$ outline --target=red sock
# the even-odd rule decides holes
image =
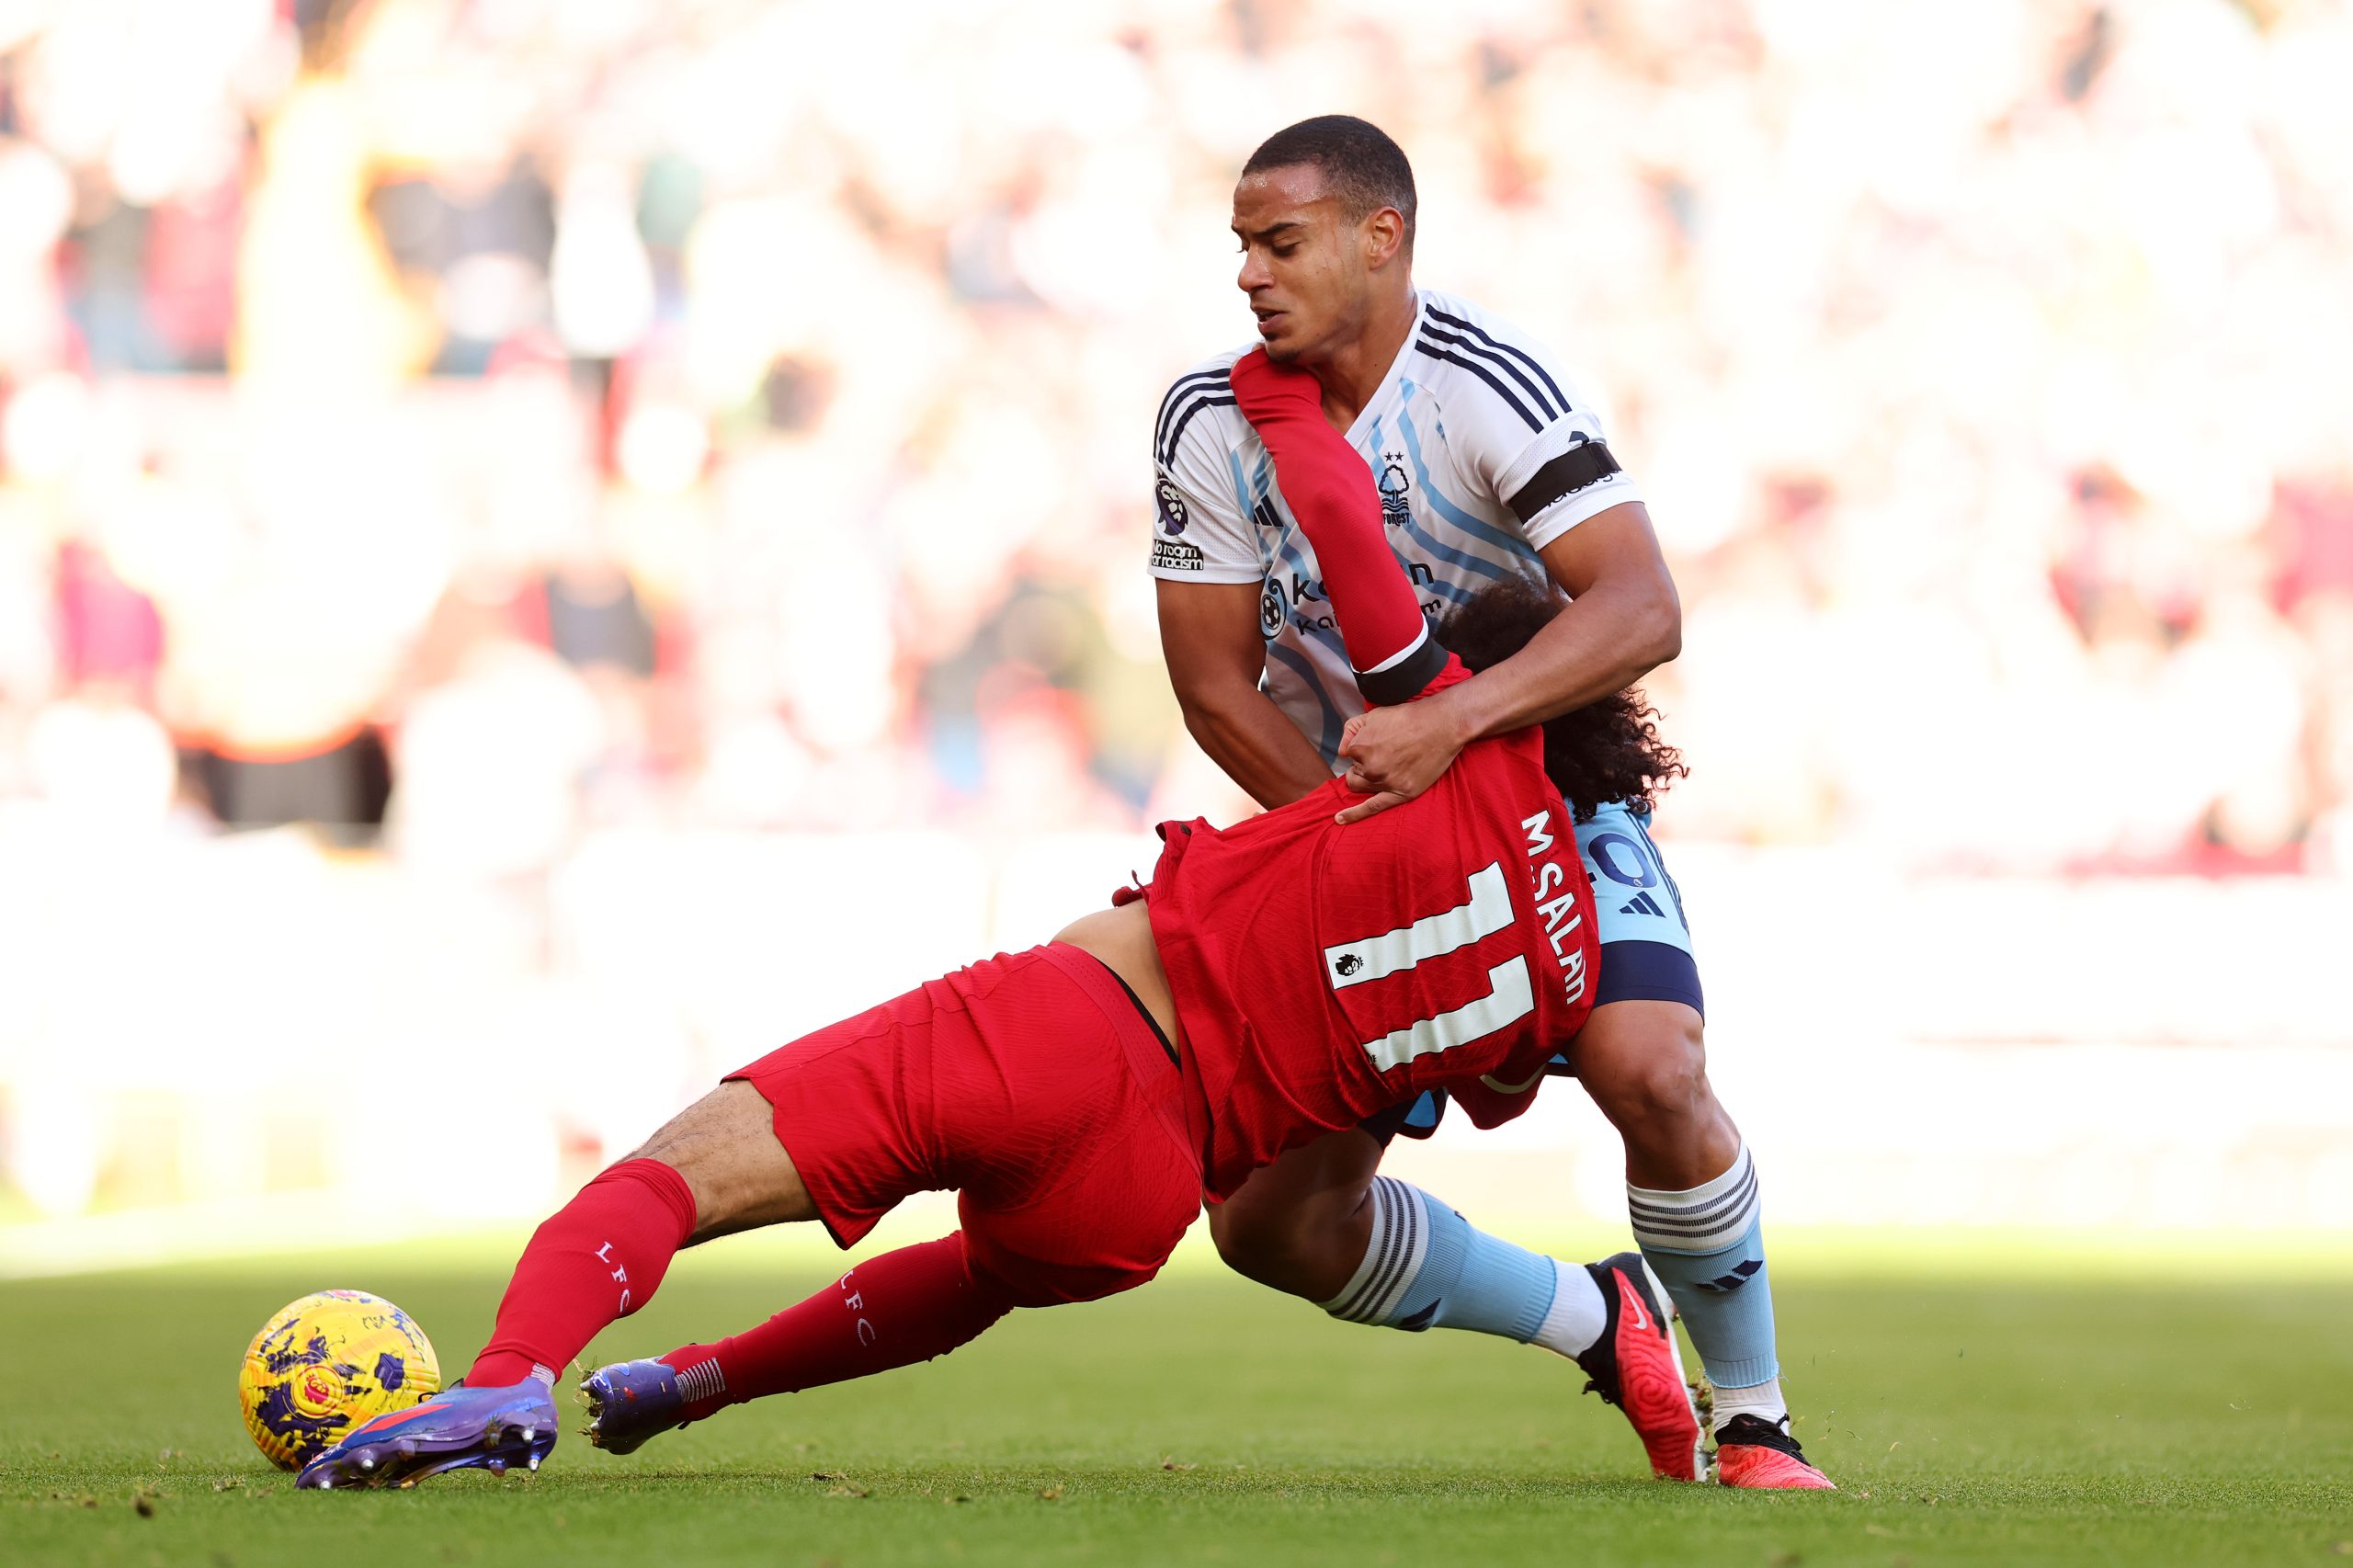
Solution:
[[[676,1170],[657,1161],[638,1158],[615,1165],[590,1182],[570,1203],[539,1227],[519,1261],[500,1305],[493,1337],[464,1377],[470,1387],[508,1386],[532,1375],[535,1366],[558,1373],[608,1324],[642,1306],[656,1290],[672,1258],[693,1233],[696,1205],[691,1188]]]
[[[711,1360],[718,1363],[722,1386],[710,1391],[698,1417],[733,1403],[858,1378],[944,1355],[977,1336],[1017,1304],[1004,1286],[968,1269],[961,1232],[937,1241],[895,1250],[860,1264],[828,1288],[756,1327],[711,1346],[689,1346],[661,1358],[681,1371]]]

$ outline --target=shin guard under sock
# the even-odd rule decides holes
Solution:
[[[642,1307],[655,1292],[674,1255],[693,1233],[696,1204],[692,1190],[676,1170],[655,1160],[637,1159],[620,1163],[599,1175],[535,1232],[501,1301],[492,1338],[464,1377],[471,1387],[508,1386],[540,1370],[551,1377],[561,1372],[603,1327]]]

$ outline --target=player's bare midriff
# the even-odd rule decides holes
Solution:
[[[1054,939],[1080,949],[1107,966],[1128,985],[1168,1040],[1179,1040],[1182,1035],[1172,991],[1154,939],[1146,903],[1137,899],[1122,906],[1095,912],[1064,927]]]

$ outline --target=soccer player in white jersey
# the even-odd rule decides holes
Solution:
[[[1552,579],[1573,601],[1522,652],[1428,700],[1367,714],[1321,586],[1314,555],[1283,500],[1264,446],[1236,409],[1227,376],[1244,344],[1188,369],[1166,392],[1154,426],[1155,524],[1152,555],[1165,653],[1189,732],[1227,773],[1266,807],[1300,798],[1344,767],[1367,814],[1425,790],[1469,741],[1560,714],[1629,686],[1680,649],[1680,608],[1637,486],[1612,452],[1591,400],[1544,347],[1462,299],[1415,287],[1410,274],[1416,199],[1404,152],[1368,121],[1330,115],[1286,128],[1251,155],[1233,198],[1244,289],[1269,358],[1310,369],[1323,386],[1324,414],[1375,472],[1391,541],[1435,619],[1497,578]],[[1598,1002],[1568,1064],[1625,1140],[1630,1217],[1644,1256],[1675,1300],[1712,1385],[1718,1479],[1749,1488],[1829,1487],[1791,1440],[1779,1373],[1754,1161],[1705,1075],[1701,993],[1680,900],[1639,811],[1607,805],[1575,830],[1602,923]],[[1241,1273],[1354,1321],[1410,1330],[1443,1325],[1500,1335],[1573,1354],[1603,1328],[1604,1305],[1588,1272],[1482,1233],[1438,1199],[1377,1172],[1389,1138],[1431,1126],[1443,1108],[1427,1102],[1287,1153],[1211,1213],[1220,1254]]]

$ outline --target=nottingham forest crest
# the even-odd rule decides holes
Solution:
[[[1403,463],[1404,452],[1383,453],[1383,464],[1377,482],[1384,522],[1392,527],[1402,526],[1410,517],[1409,493],[1410,482]]]

